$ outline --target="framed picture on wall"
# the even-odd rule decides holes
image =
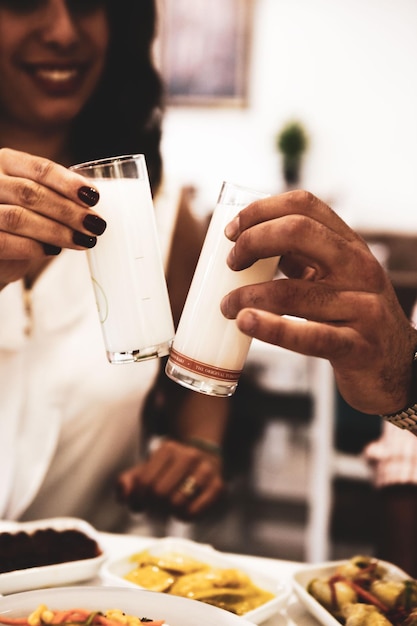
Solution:
[[[160,34],[158,50],[160,66],[166,85],[168,104],[193,105],[221,105],[244,106],[246,102],[252,9],[253,0],[160,0]]]

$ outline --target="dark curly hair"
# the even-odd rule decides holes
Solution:
[[[160,150],[161,129],[163,106],[163,84],[160,76],[154,65],[152,55],[152,47],[157,27],[157,10],[155,0],[106,0],[110,29],[110,42],[105,72],[97,89],[84,109],[74,122],[71,134],[71,152],[76,162],[80,162],[124,154],[144,153],[146,158],[152,189],[156,191],[162,177],[162,160]]]

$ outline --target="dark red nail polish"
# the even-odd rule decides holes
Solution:
[[[97,241],[96,237],[92,237],[78,231],[74,231],[73,236],[73,240],[74,244],[87,248],[92,248],[96,245]]]
[[[45,255],[50,256],[55,256],[59,254],[62,250],[62,248],[51,244],[44,243],[40,244],[42,245]]]
[[[95,235],[101,235],[105,230],[107,226],[106,222],[100,217],[96,215],[91,214],[87,214],[83,221],[83,224],[86,229]]]
[[[82,186],[78,191],[78,195],[79,199],[87,205],[91,207],[97,204],[99,199],[99,195],[98,191],[91,187],[86,186]]]

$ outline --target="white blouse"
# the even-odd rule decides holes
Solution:
[[[46,268],[29,293],[25,293],[22,281],[12,283],[0,292],[0,518],[25,520],[58,516],[77,516],[85,519],[101,530],[121,530],[127,515],[126,508],[115,502],[114,483],[120,471],[131,466],[138,457],[140,430],[140,416],[146,394],[154,381],[159,363],[157,359],[134,364],[111,364],[107,361],[85,252],[64,250]],[[163,257],[167,259],[175,213],[172,203],[162,203],[158,213]]]

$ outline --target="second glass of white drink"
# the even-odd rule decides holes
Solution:
[[[237,287],[272,280],[279,260],[277,257],[259,260],[247,269],[237,272],[231,270],[227,265],[226,259],[233,244],[224,234],[225,227],[241,210],[249,204],[268,195],[225,182],[222,187],[218,201],[210,223],[180,320],[166,367],[166,374],[172,379],[183,386],[205,394],[216,396],[229,396],[234,393],[250,347],[251,338],[244,334],[238,329],[235,320],[227,320],[220,311],[220,303],[224,295]]]
[[[87,251],[89,265],[108,360],[112,363],[129,363],[167,355],[174,335],[174,327],[157,232],[151,192],[144,154],[111,158],[77,165],[71,168],[90,179],[93,186],[99,191],[100,197],[96,210],[107,221],[107,228],[95,247]]]

